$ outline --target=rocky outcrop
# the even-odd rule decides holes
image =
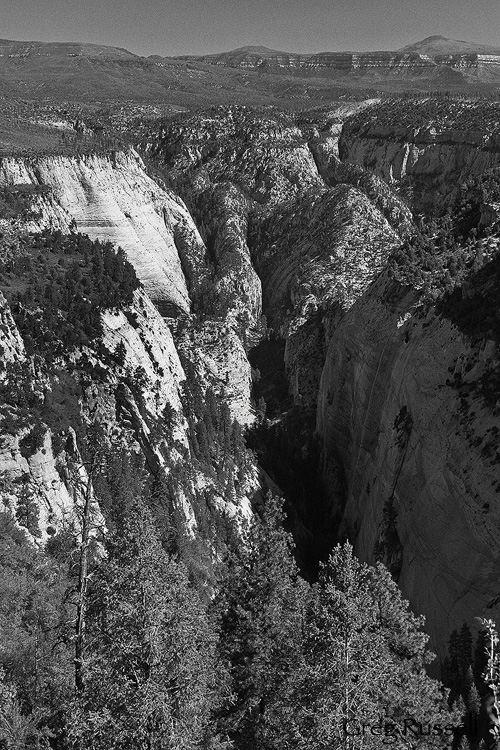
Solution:
[[[402,104],[395,105],[391,115],[389,105],[382,105],[379,119],[379,108],[375,106],[369,115],[346,122],[339,141],[339,156],[344,163],[359,166],[376,174],[394,186],[405,185],[410,201],[414,194],[428,204],[450,197],[460,183],[500,165],[500,139],[497,131],[498,113],[496,105],[466,103],[450,105],[434,105],[431,113],[436,119],[435,124],[429,126],[425,103],[409,107],[410,113],[401,112]],[[405,120],[413,120],[413,124],[406,125]]]
[[[39,227],[52,225],[58,228],[75,220],[78,231],[88,234],[91,238],[115,243],[123,248],[151,299],[168,313],[172,307],[189,312],[190,304],[188,288],[176,242],[176,233],[182,233],[185,245],[191,246],[191,256],[205,255],[204,245],[187,209],[179,198],[149,177],[141,158],[133,151],[73,156],[51,156],[28,159],[3,158],[0,163],[0,185],[43,185],[49,187],[57,206],[51,214],[50,206],[44,206],[44,213],[35,224]]]
[[[414,230],[414,225],[412,213],[406,203],[400,199],[384,180],[365,169],[357,165],[341,162],[338,156],[336,145],[329,136],[318,138],[309,143],[320,173],[327,184],[333,187],[340,184],[348,184],[362,191],[382,213],[392,228],[403,238],[411,234]]]
[[[150,386],[144,392],[143,398],[146,409],[153,415],[159,415],[168,403],[177,414],[182,415],[182,405],[179,393],[179,387],[185,377],[177,352],[170,329],[143,290],[139,289],[135,292],[133,305],[128,309],[121,311],[106,311],[103,315],[103,344],[112,353],[121,343],[124,348],[123,368],[129,368],[134,371],[141,367]],[[181,433],[175,437],[181,439]]]
[[[9,306],[2,292],[0,292],[0,380],[2,376],[2,372],[5,368],[6,363],[23,360],[25,356],[25,349],[23,340],[18,330],[14,320]]]
[[[373,170],[389,182],[398,181],[408,176],[420,176],[439,177],[444,181],[463,180],[470,176],[475,176],[500,163],[500,144],[496,137],[489,137],[482,133],[467,133],[451,130],[441,133],[434,132],[430,129],[407,129],[371,127],[356,134],[347,127],[341,138],[339,145],[340,156],[344,160]]]
[[[248,216],[250,208],[249,201],[238,187],[230,183],[220,183],[213,189],[212,198],[216,213],[213,223],[214,238],[213,253],[215,269],[213,312],[231,322],[241,332],[247,331],[250,325],[258,325],[262,311],[262,283],[253,266],[247,240],[248,232]]]
[[[256,420],[251,395],[251,368],[241,341],[231,324],[219,320],[205,321],[204,325],[186,331],[178,337],[177,344],[180,351],[195,364],[198,384],[204,389],[211,387],[217,391],[221,400],[228,405],[232,418],[242,425],[250,425]]]
[[[285,361],[292,394],[308,405],[314,404],[325,351],[332,330],[342,310],[348,309],[381,270],[389,254],[399,241],[397,234],[365,195],[355,188],[342,184],[334,188],[305,198],[300,202],[279,209],[266,220],[254,240],[255,261],[263,282],[265,309],[270,324],[286,340]]]
[[[303,134],[292,118],[275,111],[262,111],[244,107],[221,107],[216,110],[209,110],[166,124],[159,136],[147,149],[159,167],[168,170],[168,174],[180,190],[198,194],[221,182],[231,182],[238,186],[245,196],[259,205],[275,205],[286,200],[291,200],[308,190],[321,188],[322,182]]]
[[[498,80],[500,73],[500,55],[497,50],[492,50],[492,54],[485,54],[474,50],[473,44],[470,51],[432,54],[415,50],[410,47],[396,51],[354,52],[325,52],[317,54],[304,54],[280,52],[270,49],[255,47],[245,47],[228,52],[186,59],[199,61],[217,66],[259,71],[261,73],[278,75],[283,74],[303,77],[350,78],[364,78],[368,81],[388,79],[424,79],[437,80],[448,73],[455,74],[455,82],[467,82]]]
[[[323,443],[326,475],[330,477],[331,503],[341,517],[341,534],[351,537],[360,556],[371,562],[381,558],[388,564],[415,611],[425,613],[434,648],[443,653],[450,631],[466,621],[473,626],[475,616],[491,616],[490,603],[498,596],[500,569],[499,501],[500,476],[497,447],[500,411],[483,386],[498,368],[495,342],[485,337],[471,339],[433,309],[419,306],[417,295],[382,276],[346,315],[332,335],[321,380],[316,427]],[[332,479],[341,476],[344,486]]]

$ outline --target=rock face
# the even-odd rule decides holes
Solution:
[[[498,367],[493,340],[473,340],[461,333],[450,321],[431,310],[422,317],[415,293],[409,292],[382,276],[345,316],[331,338],[320,386],[316,427],[323,442],[327,475],[344,474],[344,487],[331,483],[332,501],[340,513],[343,533],[354,539],[358,555],[367,560],[383,559],[389,566],[416,612],[425,613],[434,648],[443,651],[451,630],[478,616],[492,616],[488,606],[499,594],[500,560],[499,506],[500,476],[497,447],[500,419],[498,405],[486,400],[479,384]]]
[[[218,66],[260,71],[260,73],[293,75],[303,77],[352,78],[364,78],[371,81],[385,79],[423,79],[438,80],[444,76],[449,83],[497,80],[500,75],[500,50],[493,48],[484,48],[479,45],[465,45],[453,40],[443,40],[449,44],[426,44],[427,40],[396,51],[356,52],[325,52],[318,54],[303,54],[282,52],[260,47],[245,47],[225,53],[186,58]]]
[[[3,294],[0,291],[0,346],[1,362],[4,370],[6,362],[21,361],[25,355],[25,350],[24,343],[17,328],[9,306]],[[0,370],[0,378],[2,377]]]
[[[49,186],[60,207],[55,215],[42,216],[38,224],[61,226],[61,209],[65,212],[67,224],[74,218],[78,230],[94,239],[113,242],[123,248],[152,300],[167,309],[173,306],[182,311],[190,311],[190,301],[187,285],[176,244],[176,232],[182,232],[188,245],[192,245],[194,255],[205,252],[202,240],[186,208],[181,200],[149,177],[139,156],[132,152],[70,157],[41,157],[35,160],[3,159],[0,164],[0,185],[34,184]]]
[[[275,211],[262,225],[260,232],[254,241],[256,265],[262,278],[266,307],[272,327],[277,328],[286,342],[285,361],[292,393],[309,405],[315,402],[320,374],[324,359],[324,351],[339,313],[353,304],[383,267],[388,255],[400,240],[385,218],[362,192],[342,183],[331,190],[305,197],[302,201]]]
[[[216,384],[220,394],[220,398],[228,405],[232,418],[242,425],[249,426],[255,421],[255,411],[252,405],[251,392],[251,368],[241,341],[231,325],[219,320],[206,322],[202,328],[191,332],[190,340],[179,341],[179,348],[191,351],[191,357],[196,363],[199,382],[205,387]]]
[[[206,283],[201,307],[210,306],[214,314],[229,319],[241,332],[259,324],[262,308],[261,281],[254,268],[248,243],[249,215],[268,211],[286,201],[294,201],[305,192],[322,190],[324,185],[302,131],[291,119],[277,112],[261,113],[245,107],[227,107],[190,116],[168,124],[148,150],[157,167],[167,174],[181,194],[187,195],[198,225],[203,226],[210,258],[209,291]],[[204,286],[203,280],[198,280],[198,290]]]
[[[339,142],[339,156],[344,163],[356,165],[373,172],[390,184],[397,186],[401,183],[412,185],[423,192],[432,193],[438,202],[444,197],[449,197],[460,182],[479,175],[500,164],[500,135],[498,131],[499,108],[496,103],[480,103],[464,102],[447,106],[431,105],[428,112],[425,103],[410,105],[405,111],[402,103],[375,105],[345,124]],[[431,117],[433,124],[428,124]]]
[[[129,310],[117,312],[104,312],[102,345],[112,352],[120,342],[123,346],[123,366],[102,366],[103,378],[94,381],[86,377],[80,386],[61,369],[58,376],[49,380],[39,375],[35,367],[31,366],[31,388],[40,393],[40,398],[46,402],[50,399],[52,413],[66,413],[69,424],[74,420],[74,424],[65,430],[65,443],[69,434],[73,435],[73,453],[79,449],[73,428],[81,421],[89,422],[96,418],[105,425],[109,435],[125,435],[128,429],[144,451],[147,460],[156,462],[155,469],[162,465],[161,450],[152,442],[150,425],[160,418],[168,403],[174,416],[172,438],[186,443],[183,409],[180,399],[180,388],[185,376],[169,329],[143,290],[137,290]],[[29,417],[26,426],[13,435],[6,429],[9,419],[17,414],[16,407],[4,408],[2,422],[2,445],[0,449],[0,476],[9,481],[21,477],[29,477],[30,492],[38,499],[41,510],[41,530],[43,539],[48,525],[64,524],[74,511],[73,494],[74,482],[68,469],[68,459],[72,457],[65,450],[56,452],[53,447],[53,430],[45,423],[40,426],[43,436],[42,445],[33,452],[21,449],[21,440],[31,427]],[[24,345],[13,320],[8,306],[3,297],[1,342],[6,362],[21,361],[24,356]],[[132,394],[128,393],[128,422],[120,413],[120,381],[126,368],[135,373],[140,367],[144,374],[143,403],[142,412],[138,407]],[[96,356],[89,350],[90,360]]]
[[[462,180],[470,176],[476,176],[493,167],[498,166],[500,159],[500,144],[496,137],[490,138],[481,133],[465,133],[461,131],[451,130],[444,133],[435,133],[426,128],[423,132],[418,129],[378,128],[374,127],[357,134],[347,128],[341,138],[339,146],[340,155],[343,160],[374,170],[388,182],[399,181],[408,176],[423,176],[438,177],[443,181]]]
[[[122,343],[125,351],[125,364],[134,370],[141,367],[152,387],[144,393],[145,406],[151,414],[160,414],[168,403],[176,413],[182,414],[182,406],[179,394],[179,387],[185,377],[175,346],[170,329],[143,290],[137,290],[134,294],[134,303],[130,310],[116,312],[106,311],[103,315],[103,324],[104,330],[103,345],[112,352]]]

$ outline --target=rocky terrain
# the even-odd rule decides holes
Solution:
[[[4,157],[0,163],[2,273],[0,323],[3,368],[0,374],[2,429],[0,460],[3,498],[15,505],[24,487],[39,503],[41,541],[75,514],[79,501],[74,468],[92,422],[104,423],[107,440],[142,454],[152,476],[166,483],[171,510],[191,552],[189,563],[200,566],[218,555],[232,517],[241,525],[268,486],[283,491],[303,570],[310,578],[337,539],[350,538],[362,560],[385,562],[415,610],[425,614],[434,647],[443,655],[450,630],[497,611],[499,534],[498,277],[499,217],[497,105],[492,102],[419,98],[408,100],[374,98],[358,103],[337,102],[295,114],[268,107],[222,106],[168,117],[150,124],[134,147],[90,153]],[[91,288],[84,283],[93,273],[100,289],[94,328],[68,347],[61,337],[74,308],[61,296],[55,326],[42,311],[55,305],[55,290],[72,278],[82,311]],[[137,278],[112,304],[107,290],[117,278],[132,278],[122,263],[108,280],[98,261],[101,244],[83,248],[82,233],[92,241],[120,245]],[[425,55],[434,71],[440,44],[437,50],[401,51],[401,60]],[[268,53],[246,50],[252,59]],[[201,538],[203,553],[191,551]]]
[[[262,73],[331,78],[339,80],[350,79],[353,84],[360,81],[374,85],[388,81],[411,81],[417,84],[433,82],[438,88],[442,85],[452,86],[468,83],[492,82],[497,79],[500,72],[500,49],[453,40],[438,36],[432,36],[396,51],[358,52],[324,52],[317,54],[301,54],[280,52],[263,47],[244,47],[225,53],[185,58],[194,61],[201,61],[211,65],[249,70],[257,70]]]
[[[375,104],[352,118],[343,130],[338,147],[341,160],[368,169],[399,188],[406,189],[408,198],[427,196],[427,210],[452,194],[458,184],[498,166],[499,142],[499,107],[496,101],[487,101],[474,105],[468,101],[448,103],[425,98],[407,104],[393,100]]]
[[[356,539],[357,549],[367,560],[384,559],[416,609],[426,613],[427,625],[437,646],[446,642],[446,634],[463,622],[468,622],[473,611],[485,612],[496,595],[494,591],[498,575],[498,494],[500,490],[498,471],[498,391],[488,400],[481,386],[498,366],[496,341],[486,333],[471,339],[447,316],[421,306],[415,293],[382,275],[363,298],[352,307],[332,336],[323,371],[318,401],[318,431],[322,438],[328,463],[341,464],[346,488],[341,533]]]

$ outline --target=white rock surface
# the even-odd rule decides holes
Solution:
[[[242,425],[251,425],[255,420],[255,415],[251,400],[251,368],[241,341],[230,325],[220,322],[207,322],[203,329],[194,333],[192,342],[196,352],[196,364],[200,379],[206,384],[215,383],[229,407],[232,417]]]
[[[15,323],[9,306],[2,292],[0,292],[0,362],[4,365],[8,362],[21,361],[25,356],[25,350],[24,343]],[[2,377],[2,372],[4,368],[0,366],[0,380]]]
[[[125,366],[133,370],[142,366],[151,385],[144,393],[144,399],[149,412],[155,416],[160,414],[168,402],[179,415],[183,412],[178,388],[185,377],[175,346],[170,329],[143,290],[139,289],[134,294],[134,300],[128,311],[129,319],[123,311],[116,312],[106,311],[102,317],[104,330],[103,343],[110,351],[114,351],[121,341],[125,346]]]
[[[54,206],[52,214],[45,205],[45,215],[36,224],[60,226],[65,215],[76,220],[78,231],[88,234],[92,239],[109,240],[123,248],[152,300],[160,305],[174,305],[187,312],[190,308],[189,294],[174,238],[176,226],[181,225],[190,232],[193,242],[203,248],[203,243],[187,209],[179,198],[159,185],[147,175],[142,160],[134,150],[124,153],[41,157],[31,160],[5,158],[0,161],[0,185],[41,184],[51,187],[58,207]]]
[[[476,132],[449,130],[438,132],[428,128],[412,128],[378,127],[374,126],[361,133],[351,135],[342,133],[339,143],[339,149],[342,160],[372,170],[389,183],[397,183],[407,177],[428,177],[444,193],[450,192],[459,182],[478,175],[500,164],[500,149],[498,137]]]

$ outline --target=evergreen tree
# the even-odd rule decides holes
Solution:
[[[318,584],[314,586],[305,622],[305,656],[307,664],[305,679],[297,686],[294,702],[298,708],[295,721],[302,741],[299,746],[321,748],[362,748],[379,747],[383,733],[394,735],[393,747],[445,747],[447,738],[441,734],[428,737],[420,735],[420,727],[426,732],[429,725],[444,726],[453,722],[438,682],[427,677],[425,667],[432,657],[426,647],[428,637],[421,631],[422,619],[412,614],[387,570],[380,564],[375,568],[362,564],[353,556],[352,547],[348,543],[336,547],[327,564],[322,567]],[[363,723],[370,728],[366,731],[362,727]]]
[[[17,496],[16,518],[19,524],[28,530],[33,537],[41,537],[39,525],[39,506],[37,501],[29,484],[25,483],[21,488]]]
[[[84,690],[71,703],[68,728],[71,747],[99,750],[149,750],[164,748],[194,748],[210,740],[210,713],[217,699],[223,674],[216,664],[216,636],[198,596],[191,587],[184,567],[168,557],[162,548],[150,515],[139,497],[106,541],[107,557],[94,573],[88,596],[87,632],[89,645],[86,661]]]
[[[295,708],[289,700],[291,687],[295,682],[301,667],[302,614],[307,586],[298,576],[298,571],[293,559],[291,538],[283,529],[283,519],[280,500],[268,495],[262,517],[253,520],[245,541],[229,558],[218,604],[221,615],[221,645],[223,656],[229,663],[235,700],[226,709],[221,718],[221,726],[239,748],[285,748],[285,737]]]
[[[126,348],[124,343],[122,339],[120,339],[115,348],[113,355],[118,365],[122,367],[124,366],[126,359]]]
[[[0,681],[0,733],[8,747],[25,747],[15,743],[25,730],[33,733],[33,726],[54,725],[57,713],[70,691],[72,679],[72,651],[70,645],[72,611],[64,597],[69,584],[67,566],[52,559],[36,549],[29,541],[24,531],[20,530],[11,514],[4,510],[0,515],[0,668],[4,681]]]

